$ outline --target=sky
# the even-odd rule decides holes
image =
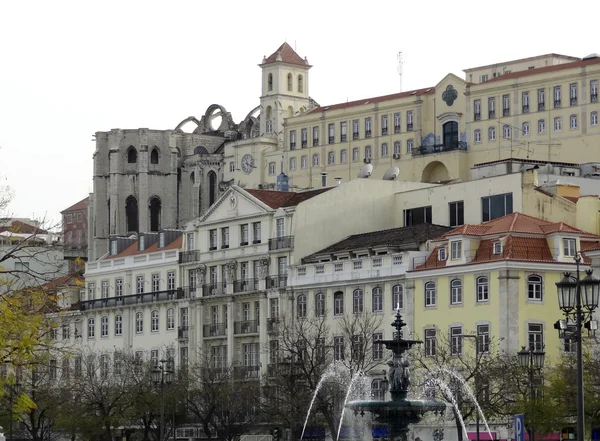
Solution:
[[[588,22],[583,26],[578,17],[597,14],[599,6],[593,1],[573,0],[567,4],[573,13],[562,16],[558,9],[540,1],[418,1],[380,0],[371,2],[325,1],[176,1],[93,0],[83,1],[0,1],[0,192],[9,185],[15,195],[3,215],[59,221],[60,212],[87,196],[92,190],[93,133],[114,128],[174,129],[187,116],[201,117],[211,104],[222,104],[238,123],[259,103],[261,72],[258,64],[286,41],[311,63],[309,92],[321,106],[399,92],[400,88],[397,53],[404,53],[402,90],[433,86],[450,72],[464,78],[462,69],[553,52],[580,57],[600,51],[596,28]]]

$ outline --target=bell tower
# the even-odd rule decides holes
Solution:
[[[262,70],[262,92],[260,100],[261,107],[260,118],[260,128],[261,134],[275,134],[279,137],[283,135],[283,127],[284,119],[302,113],[310,108],[309,89],[309,70],[311,66],[306,58],[302,59],[289,44],[283,43],[275,52],[268,57],[264,57],[260,66]]]

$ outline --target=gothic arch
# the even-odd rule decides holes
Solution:
[[[126,154],[127,159],[127,163],[132,164],[138,163],[137,162],[137,151],[133,146],[129,146],[129,147]]]
[[[200,121],[195,117],[192,116],[187,118],[180,122],[174,130],[175,132],[179,132],[181,133],[183,132],[182,127],[186,125],[187,123],[191,122],[195,123],[197,127],[200,127],[201,125]],[[193,131],[195,132],[197,129]]]
[[[150,227],[150,231],[158,231],[161,227],[161,218],[162,204],[161,200],[158,196],[154,196],[149,199],[149,211]]]
[[[217,176],[215,172],[211,170],[208,174],[209,188],[209,206],[211,206],[216,202],[218,189],[217,182]]]
[[[138,203],[136,198],[132,195],[126,198],[125,206],[126,222],[127,232],[139,232],[139,220]]]
[[[160,155],[159,150],[156,146],[154,146],[151,152],[150,159],[150,163],[153,164],[158,164]]]
[[[194,154],[199,154],[197,155],[205,154],[209,154],[208,150],[205,147],[200,145],[194,148]]]

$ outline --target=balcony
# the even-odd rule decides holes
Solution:
[[[414,156],[419,156],[446,152],[453,151],[467,151],[467,142],[456,142],[436,145],[428,146],[421,146],[415,149],[413,149],[412,154]]]
[[[413,131],[413,123],[408,123],[407,126],[407,131]]]
[[[267,332],[272,333],[278,333],[278,330],[279,318],[270,318],[268,319],[267,320]]]
[[[260,368],[258,365],[253,366],[234,366],[234,374],[236,378],[259,378]]]
[[[522,113],[527,114],[525,113],[529,113],[529,105],[523,105],[522,108]]]
[[[249,292],[257,291],[259,283],[258,279],[250,278],[252,279],[247,279],[235,280],[233,284],[234,288],[234,293],[238,293]]]
[[[538,104],[538,111],[544,111],[545,109],[545,103],[543,102],[539,103]]]
[[[107,308],[128,306],[132,305],[147,304],[165,301],[171,301],[185,298],[189,298],[189,292],[181,288],[176,289],[128,295],[98,299],[83,301],[79,302],[79,308],[83,311]]]
[[[290,142],[290,150],[294,150],[296,147],[296,143],[294,142]]]
[[[488,119],[492,119],[495,118],[495,112],[494,110],[490,110],[488,113]]]
[[[504,108],[503,111],[503,116],[510,116],[510,109],[508,108]]]
[[[221,282],[214,282],[216,283],[211,283],[203,285],[203,297],[208,297],[213,296],[222,295],[226,294],[226,289],[227,283]]]
[[[287,275],[280,275],[276,276],[271,276],[266,278],[266,289],[279,288],[285,288],[287,285]]]
[[[346,142],[347,140],[347,135],[345,134],[341,134],[340,138],[340,142]]]
[[[370,138],[371,136],[371,130],[365,130],[365,138]]]
[[[359,138],[359,133],[357,132],[353,132],[353,140],[358,140]]]
[[[476,112],[474,115],[474,120],[476,121],[480,121],[481,119],[481,114],[480,112]]]
[[[388,129],[387,127],[383,127],[382,130],[382,135],[387,135],[388,133]]]
[[[205,324],[203,327],[203,337],[212,337],[227,336],[227,323],[216,323],[214,324]]]
[[[570,106],[574,106],[577,105],[577,97],[571,97],[570,100]]]
[[[555,110],[556,108],[560,108],[561,106],[561,100],[554,100],[554,106]]]
[[[236,321],[234,324],[234,335],[245,334],[259,333],[258,327],[259,329],[259,322],[255,320],[246,320],[242,321]]]
[[[185,263],[189,263],[196,262],[200,261],[200,257],[201,253],[200,250],[190,250],[192,251],[187,251],[179,253],[179,262],[180,264]]]
[[[398,125],[396,126],[394,126],[394,133],[400,133],[401,129],[402,128]]]
[[[307,146],[307,140],[303,140],[301,143],[301,148],[306,148]],[[318,139],[317,141],[317,146],[318,144]]]
[[[284,249],[293,248],[294,242],[294,236],[284,236],[272,239],[269,239],[269,250],[279,250]]]
[[[329,136],[329,144],[334,144],[335,140],[334,142],[334,136]]]
[[[594,103],[598,102],[598,94],[596,93],[592,93],[590,96],[590,102]]]
[[[179,326],[178,329],[178,334],[177,338],[180,340],[187,340],[189,337],[189,326]]]
[[[317,138],[315,139],[313,139],[313,146],[319,146],[319,139]]]

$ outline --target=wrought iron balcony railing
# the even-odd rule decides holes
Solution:
[[[269,250],[278,250],[282,249],[293,248],[294,244],[294,236],[284,236],[272,239],[269,239]]]

